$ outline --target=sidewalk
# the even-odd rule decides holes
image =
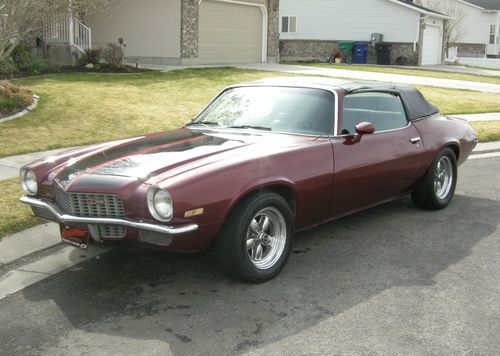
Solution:
[[[32,162],[41,158],[47,157],[69,149],[70,148],[63,148],[54,150],[37,152],[20,155],[12,156],[8,157],[0,158],[0,180],[3,180],[19,176],[19,169],[24,165],[28,163]]]
[[[449,115],[447,116],[453,117],[457,117],[463,119],[464,119],[470,122],[481,121],[495,121],[500,120],[500,113],[484,113],[480,114],[465,114],[453,115]]]

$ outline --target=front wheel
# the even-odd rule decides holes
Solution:
[[[456,157],[453,151],[449,148],[444,148],[433,161],[425,176],[417,185],[412,194],[412,199],[417,206],[424,209],[433,210],[437,210],[445,208],[451,201],[453,197],[457,180],[457,166]]]
[[[228,274],[237,279],[249,282],[257,283],[266,281],[276,276],[284,266],[289,255],[293,237],[292,212],[287,202],[279,195],[269,192],[253,194],[241,202],[230,215],[216,244],[216,253],[219,260]]]

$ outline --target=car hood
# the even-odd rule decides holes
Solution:
[[[206,130],[193,130],[185,128],[179,130],[128,139],[114,142],[68,160],[58,167],[55,177],[55,181],[66,190],[77,187],[85,190],[97,187],[103,188],[112,186],[117,187],[132,181],[138,181],[143,182],[155,176],[183,165],[228,151],[241,149],[253,145],[263,140],[260,134],[236,133],[228,133]]]

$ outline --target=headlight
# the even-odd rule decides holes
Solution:
[[[36,195],[38,190],[38,185],[37,181],[36,176],[32,170],[26,168],[22,168],[20,172],[21,184],[22,187],[25,192],[29,195]]]
[[[153,217],[158,220],[163,221],[170,221],[173,216],[173,205],[172,200],[169,193],[165,190],[156,187],[152,187],[148,189],[147,197],[147,201],[149,210]]]

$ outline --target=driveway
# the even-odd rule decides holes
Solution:
[[[406,75],[351,70],[306,66],[264,63],[266,64],[246,64],[235,66],[239,68],[269,71],[276,71],[306,75],[311,76],[325,76],[339,78],[348,78],[363,81],[375,81],[390,82],[399,84],[420,85],[434,86],[439,87],[456,89],[471,90],[490,93],[500,93],[500,85],[487,83],[474,82],[446,79],[435,78]],[[344,80],[338,82],[346,82]]]
[[[58,274],[0,301],[0,355],[41,354],[45,355],[118,354],[184,355],[271,354],[303,355],[308,354],[476,354],[491,355],[500,353],[500,263],[500,191],[497,186],[500,158],[469,160],[459,171],[460,177],[454,202],[446,209],[438,212],[419,211],[407,198],[389,203],[299,234],[287,267],[279,277],[265,284],[249,285],[228,280],[214,263],[213,254],[177,255],[148,251],[138,252],[115,250]]]

